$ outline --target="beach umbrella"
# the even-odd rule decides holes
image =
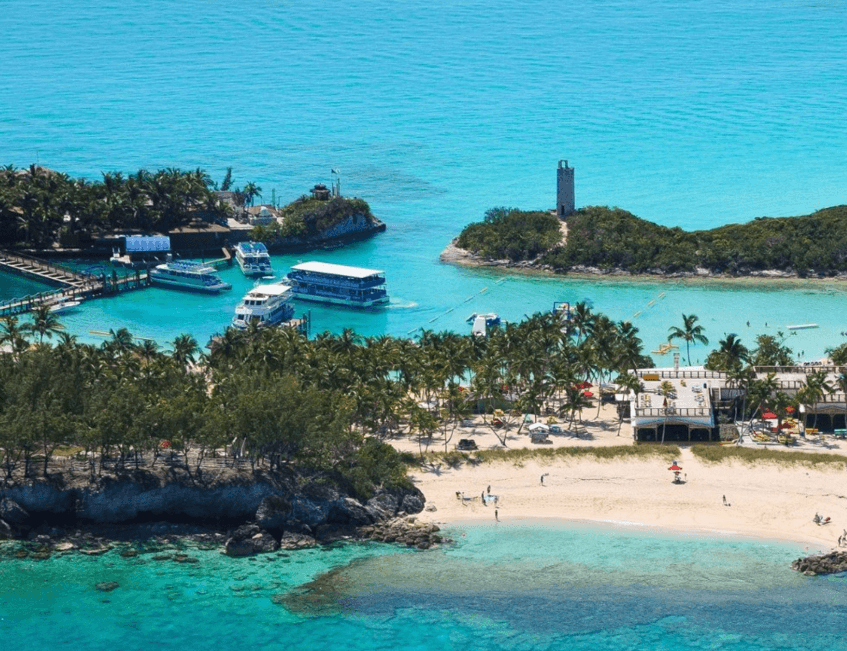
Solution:
[[[678,462],[674,461],[672,467],[671,465],[668,469],[672,471],[677,472],[681,471],[683,469],[676,463]]]
[[[588,389],[592,387],[592,383],[591,383],[587,381],[584,381],[578,385],[577,386],[581,389]]]
[[[544,432],[548,432],[549,428],[546,424],[540,423],[534,423],[528,427],[530,432],[540,431]]]
[[[773,413],[774,412],[767,411],[762,414],[762,418],[767,419],[774,419],[778,418],[777,414]]]
[[[583,395],[586,397],[592,397],[595,395],[590,391],[586,390]]]

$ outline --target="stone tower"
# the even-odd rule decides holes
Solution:
[[[568,167],[567,159],[558,161],[557,180],[557,190],[556,213],[559,218],[562,219],[574,213],[575,208],[574,177],[574,168]]]

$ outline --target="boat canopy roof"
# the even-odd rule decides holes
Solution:
[[[383,271],[328,263],[314,261],[310,261],[293,266],[293,270],[325,274],[330,275],[362,279],[384,273]]]
[[[250,297],[275,296],[282,295],[291,290],[290,286],[283,284],[269,284],[267,285],[261,285],[254,288],[248,292],[247,296]]]
[[[247,241],[249,242],[242,242],[238,244],[238,248],[244,253],[268,253],[266,246],[260,242]]]

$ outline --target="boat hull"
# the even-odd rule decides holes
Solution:
[[[292,297],[296,300],[301,300],[319,303],[338,305],[355,308],[379,307],[388,304],[390,299],[386,296],[371,300],[357,301],[347,298],[325,296],[305,293],[294,293]]]
[[[172,289],[200,293],[216,294],[226,290],[231,289],[231,285],[227,283],[223,283],[214,285],[195,285],[183,283],[166,278],[162,278],[151,274],[150,280],[153,284]]]

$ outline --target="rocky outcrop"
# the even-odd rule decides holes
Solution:
[[[445,541],[439,533],[440,529],[436,524],[419,522],[413,516],[403,518],[397,518],[384,522],[359,528],[357,532],[361,537],[381,542],[396,543],[420,549],[425,549]]]
[[[267,244],[269,250],[276,253],[281,252],[303,251],[323,247],[333,248],[347,243],[365,239],[386,230],[386,224],[376,218],[368,219],[364,214],[351,214],[332,226],[316,234],[291,236],[273,241]]]
[[[382,490],[364,503],[342,491],[334,484],[304,481],[292,473],[256,473],[251,476],[235,475],[224,478],[168,477],[148,471],[139,471],[121,475],[74,483],[57,476],[7,487],[0,492],[0,536],[35,539],[39,535],[54,539],[64,538],[55,525],[106,529],[105,538],[140,538],[151,536],[194,534],[192,527],[200,527],[207,531],[228,531],[224,552],[232,556],[245,556],[284,548],[296,549],[356,536],[356,528],[419,512],[424,508],[425,499],[417,488]]]
[[[819,555],[815,555],[804,558],[797,559],[791,564],[791,568],[804,574],[810,576],[847,572],[847,552],[841,551],[834,551],[827,554]]]

